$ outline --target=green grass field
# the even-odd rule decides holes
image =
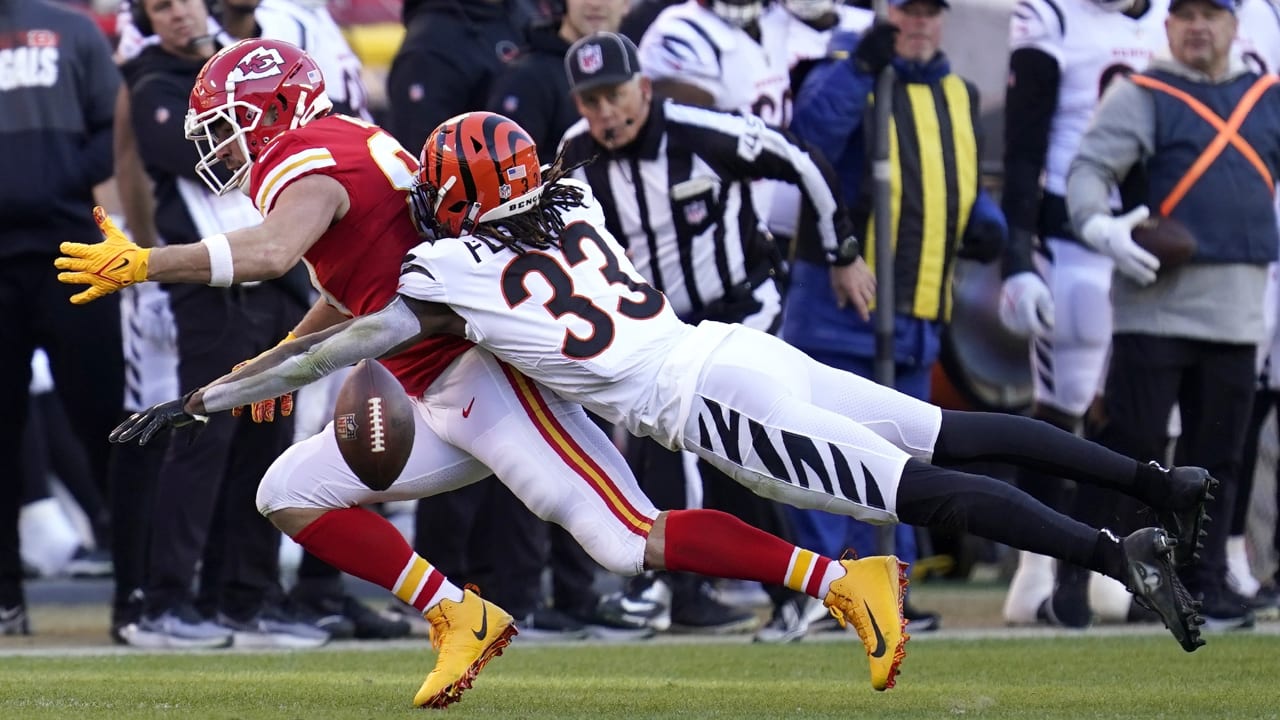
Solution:
[[[558,645],[516,644],[487,667],[460,703],[443,712],[450,718],[877,718],[1278,718],[1280,709],[1280,637],[1266,635],[1211,636],[1209,646],[1192,655],[1182,653],[1168,636],[912,641],[897,689],[877,694],[869,688],[865,661],[851,642],[840,640],[765,647],[742,642]],[[340,646],[306,653],[261,653],[54,655],[0,657],[0,718],[111,718],[295,718],[299,719],[424,717],[408,703],[434,658],[428,649],[342,650]]]

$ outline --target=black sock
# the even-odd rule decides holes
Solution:
[[[1156,463],[1138,463],[1134,475],[1134,489],[1133,496],[1154,507],[1162,508],[1161,500],[1167,492],[1169,485],[1168,470]]]
[[[1108,529],[1098,531],[1089,565],[1090,569],[1094,570],[1126,584],[1125,560],[1123,546],[1120,539]]]

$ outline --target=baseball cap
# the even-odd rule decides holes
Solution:
[[[1236,0],[1202,0],[1202,1],[1219,8],[1235,13],[1237,9],[1237,4]],[[1170,0],[1169,9],[1172,10],[1190,0]]]
[[[950,7],[948,0],[918,0],[922,2],[932,2],[940,7],[944,9],[949,9]],[[909,3],[917,0],[888,0],[888,4],[894,7],[901,7]]]
[[[608,32],[597,32],[581,38],[572,45],[565,56],[565,67],[571,88],[575,92],[585,91],[598,86],[618,84],[628,81],[640,73],[637,47],[624,35]]]

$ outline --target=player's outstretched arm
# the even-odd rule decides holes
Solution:
[[[185,408],[191,414],[204,414],[228,409],[291,391],[359,361],[393,355],[430,335],[446,332],[461,334],[463,327],[461,319],[445,306],[398,297],[381,311],[354,319],[281,345],[249,362],[238,370],[221,378],[193,393]]]
[[[294,390],[360,360],[394,354],[429,335],[447,332],[460,334],[465,323],[446,306],[398,297],[378,313],[352,319],[323,331],[307,335],[282,344],[226,375],[180,399],[160,404],[132,416],[114,430],[109,437],[114,442],[138,441],[143,444],[161,430],[204,421],[209,413],[232,409]]]
[[[298,179],[284,189],[262,223],[226,234],[219,234],[191,244],[176,244],[154,249],[142,248],[129,241],[100,208],[95,209],[95,217],[104,236],[103,242],[92,244],[62,243],[60,250],[63,255],[55,260],[61,282],[89,287],[71,298],[74,304],[84,304],[139,281],[193,283],[225,287],[237,282],[273,279],[286,273],[333,223],[344,215],[349,206],[348,195],[339,182],[327,176],[313,175]]]

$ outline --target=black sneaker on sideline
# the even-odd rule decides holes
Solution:
[[[1121,541],[1124,555],[1126,576],[1125,584],[1141,604],[1156,612],[1186,652],[1192,652],[1206,643],[1201,637],[1200,627],[1206,620],[1199,614],[1200,604],[1194,600],[1177,575],[1174,560],[1175,541],[1164,530],[1156,528],[1144,528],[1133,532]]]
[[[654,573],[648,572],[628,579],[624,589],[602,597],[596,609],[596,615],[614,626],[623,627],[646,627],[658,632],[664,632],[671,628],[671,614],[672,592],[667,582]]]
[[[408,623],[410,629],[409,634],[414,637],[430,637],[431,627],[422,613],[412,606],[395,597],[382,613],[386,618],[392,621]]]
[[[671,627],[673,631],[691,633],[730,634],[751,631],[759,622],[754,612],[731,607],[718,601],[711,589],[710,584],[699,578],[695,592],[673,603],[671,614]]]
[[[938,630],[941,626],[941,615],[935,612],[921,610],[906,601],[903,607],[903,617],[907,620],[906,631],[911,634]]]
[[[24,605],[15,605],[17,606],[0,608],[0,636],[26,636],[31,635],[30,625],[28,615]]]
[[[537,608],[522,620],[517,620],[516,624],[523,639],[536,641],[541,640],[581,640],[588,637],[588,631],[584,625],[565,613],[553,608]]]
[[[1092,624],[1092,613],[1088,599],[1088,573],[1079,573],[1081,580],[1058,583],[1050,597],[1044,600],[1037,612],[1037,618],[1041,621],[1054,626],[1071,629],[1086,629]]]
[[[763,643],[784,643],[798,641],[806,635],[810,626],[808,609],[811,602],[821,605],[821,601],[807,596],[799,595],[787,599],[773,608],[770,620],[756,631],[752,641]]]
[[[222,613],[217,614],[217,623],[233,632],[233,646],[241,648],[269,648],[312,649],[327,644],[331,638],[329,633],[279,607],[267,606],[248,619],[237,619]]]
[[[111,553],[106,548],[99,548],[90,550],[81,545],[76,551],[64,569],[65,574],[73,578],[81,579],[111,577],[114,573],[114,567]]]
[[[354,637],[358,639],[372,639],[383,640],[404,638],[410,636],[412,632],[411,622],[402,616],[393,617],[388,614],[381,613],[366,605],[354,596],[347,594],[342,597],[342,612],[345,618],[354,625]]]
[[[605,598],[601,598],[596,605],[584,612],[568,612],[570,617],[584,626],[590,638],[601,640],[626,641],[647,639],[656,635],[657,630],[644,622],[635,622],[604,612]]]
[[[345,615],[343,597],[313,594],[290,593],[286,602],[287,609],[297,619],[325,632],[334,640],[350,639],[356,636],[356,624]]]
[[[1256,623],[1256,615],[1247,605],[1246,599],[1226,588],[1208,589],[1195,595],[1202,605],[1201,614],[1204,618],[1206,629],[1213,631],[1243,630],[1253,628]]]

